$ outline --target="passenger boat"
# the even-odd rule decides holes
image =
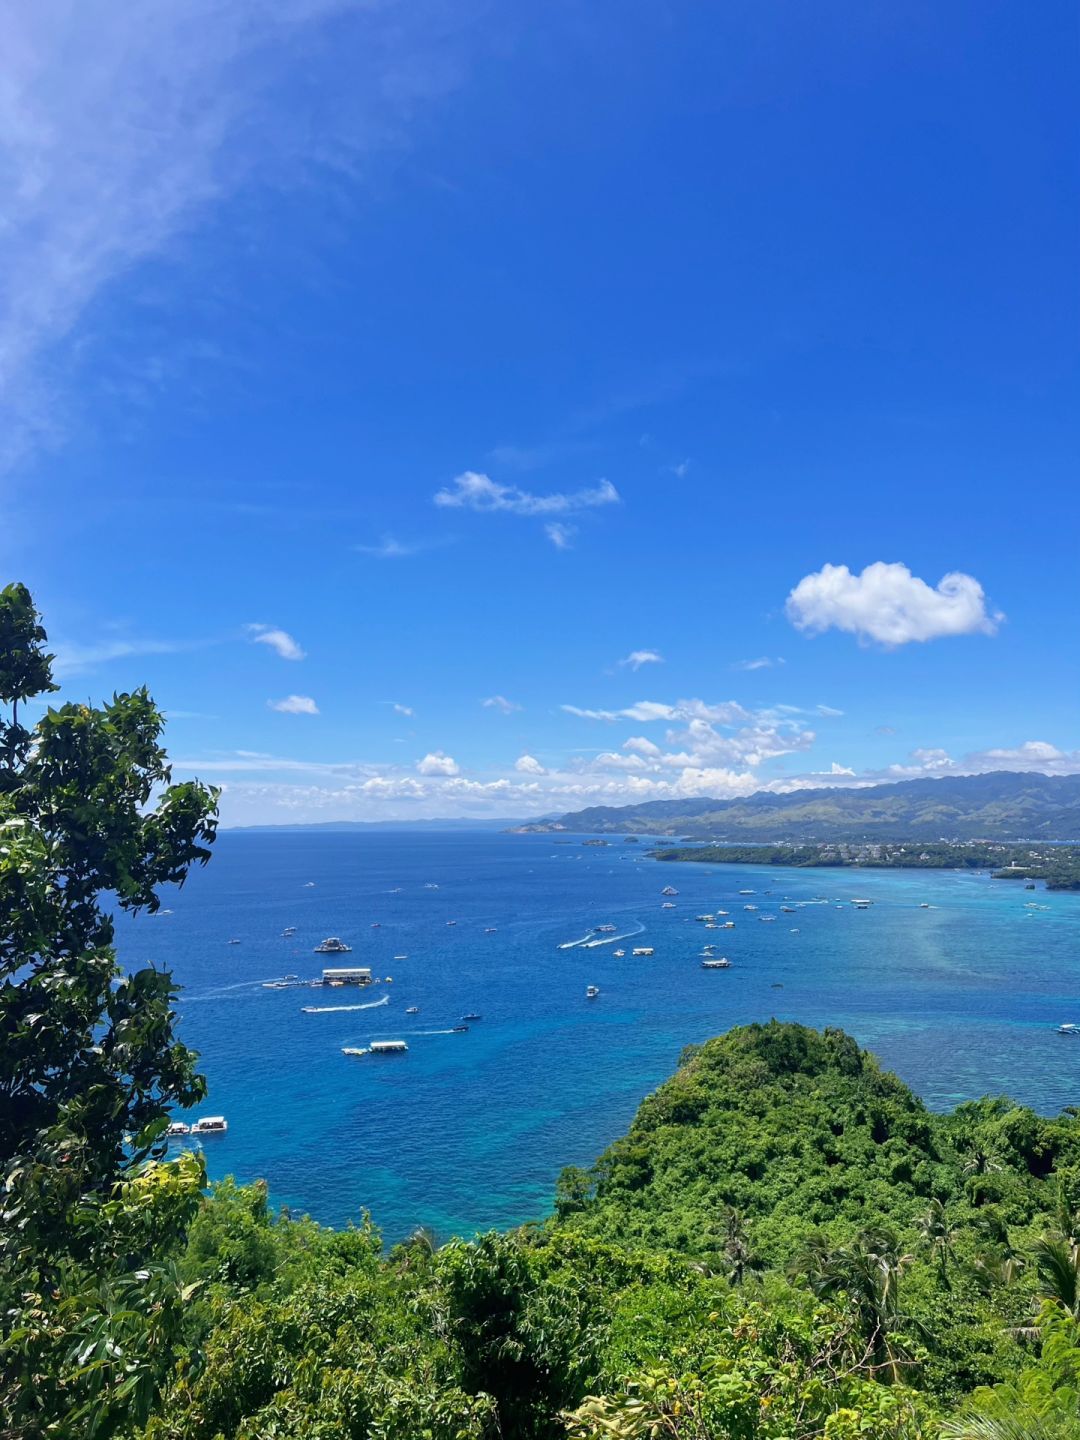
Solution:
[[[712,970],[730,968],[731,964],[730,960],[724,957],[702,959],[701,968]]]
[[[632,949],[632,956],[649,957],[654,956],[654,947],[636,947]]]
[[[1080,1036],[1080,1025],[1070,1022],[1065,1022],[1056,1027],[1056,1033],[1063,1035],[1076,1036]]]
[[[313,953],[326,954],[338,954],[351,953],[352,947],[346,944],[339,937],[328,937],[315,947]]]
[[[169,1124],[165,1133],[167,1138],[176,1138],[186,1136],[190,1133],[190,1128],[186,1123],[177,1121]]]
[[[406,1053],[408,1049],[407,1043],[403,1040],[386,1040],[382,1041],[371,1041],[369,1048],[369,1053],[375,1055],[389,1055]]]
[[[221,1134],[226,1132],[228,1128],[225,1116],[208,1116],[195,1121],[190,1128],[191,1135]]]
[[[598,997],[600,993],[599,988],[594,985],[588,985],[586,991],[586,998],[592,999]]]

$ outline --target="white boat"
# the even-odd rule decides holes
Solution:
[[[416,1006],[406,1007],[405,1013],[410,1015],[419,1013],[419,1007]]]
[[[403,1040],[387,1040],[383,1041],[372,1041],[369,1047],[369,1053],[379,1055],[386,1055],[406,1053],[408,1049],[407,1043]]]
[[[208,1116],[195,1121],[190,1128],[190,1133],[194,1135],[215,1134],[225,1133],[228,1128],[225,1116]]]
[[[368,1053],[367,1048],[361,1047],[342,1047],[341,1054],[349,1056],[362,1056]]]
[[[167,1138],[174,1138],[186,1136],[190,1133],[190,1128],[185,1122],[171,1122],[168,1126],[165,1133]]]
[[[339,937],[327,937],[318,946],[314,947],[314,953],[327,954],[336,954],[351,953],[352,947],[346,944]]]
[[[753,889],[741,889],[738,893],[741,895],[751,895],[755,893]]]
[[[238,945],[242,942],[238,939],[234,938],[226,942],[230,945]]]
[[[662,903],[661,908],[667,910],[676,908],[675,903],[670,901],[666,901]]]
[[[669,885],[663,888],[660,893],[665,896],[675,896],[679,893],[675,887]]]
[[[398,954],[393,957],[394,961],[404,961],[408,958],[407,954]]]
[[[747,904],[743,906],[744,911],[755,911],[759,908],[754,904]]]
[[[795,908],[791,906],[786,905],[782,905],[780,908],[782,913],[789,913],[787,914],[795,913]]]
[[[624,958],[626,953],[624,949],[618,949],[613,952],[614,957],[619,958]]]
[[[867,909],[874,903],[871,899],[852,899],[851,903],[854,908],[859,909]]]
[[[695,917],[695,920],[699,922],[706,923],[713,922],[716,917],[712,914],[703,914]]]
[[[649,957],[654,956],[654,947],[636,947],[632,949],[632,956]]]
[[[594,985],[588,985],[586,992],[586,998],[592,999],[598,997],[600,993],[599,988]]]
[[[593,927],[595,933],[615,933],[617,927],[613,924],[603,924]]]
[[[759,922],[766,923],[775,921],[776,916],[769,914],[758,915]]]
[[[703,959],[701,963],[701,968],[712,970],[730,968],[731,962],[725,957],[710,958]]]
[[[485,934],[492,934],[497,933],[497,927],[486,927],[484,931]]]
[[[1065,1022],[1056,1027],[1056,1033],[1064,1035],[1076,1036],[1080,1036],[1080,1025],[1070,1022]]]
[[[283,938],[288,938],[296,933],[296,926],[288,926],[281,932]]]

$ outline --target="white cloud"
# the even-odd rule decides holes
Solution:
[[[986,596],[977,579],[959,572],[948,573],[934,589],[900,563],[874,562],[856,576],[844,565],[827,564],[819,571],[806,576],[793,588],[786,602],[786,613],[793,626],[812,635],[834,628],[856,635],[862,641],[875,641],[890,647],[947,636],[977,633],[993,634],[1004,617],[1000,612],[988,613]]]
[[[392,559],[413,557],[432,547],[432,543],[421,541],[403,542],[390,535],[383,535],[377,544],[358,544],[353,547],[357,553],[380,559]]]
[[[451,486],[439,490],[433,499],[437,506],[448,508],[464,508],[481,512],[504,512],[522,516],[542,516],[564,514],[619,502],[620,497],[614,486],[607,480],[601,480],[593,487],[569,493],[534,494],[515,486],[502,485],[484,474],[468,471],[456,477]]]
[[[263,177],[276,187],[309,184],[319,169],[340,176],[380,147],[397,144],[420,106],[458,82],[459,52],[468,27],[453,6],[454,26],[425,6],[414,18],[403,8],[352,0],[184,0],[132,9],[113,0],[34,0],[3,7],[0,28],[5,77],[0,98],[0,158],[5,214],[0,236],[0,262],[6,298],[0,305],[0,390],[5,396],[3,459],[10,463],[40,443],[56,442],[65,427],[56,343],[72,335],[96,299],[148,258],[168,255],[214,204]]]
[[[404,717],[412,717],[414,713],[413,707],[397,702],[386,702],[389,703],[394,713]]]
[[[620,667],[628,667],[635,671],[639,670],[643,665],[664,663],[664,657],[656,650],[634,650],[628,655],[617,662]]]
[[[270,700],[266,703],[271,709],[281,713],[300,715],[316,715],[320,713],[313,697],[291,694],[280,700]]]
[[[450,777],[459,775],[460,768],[455,760],[441,751],[427,753],[416,765],[416,770],[423,776],[443,776]]]
[[[124,658],[160,654],[171,654],[198,648],[198,644],[158,640],[147,638],[111,638],[88,644],[56,642],[53,666],[54,674],[58,679],[93,669],[97,665]]]
[[[827,705],[819,704],[816,708],[816,713],[823,718],[838,718],[844,716],[844,711]]]
[[[274,650],[281,658],[292,661],[299,661],[305,658],[305,653],[296,640],[287,632],[281,629],[261,624],[249,624],[245,628],[252,638],[253,643],[265,644]]]
[[[547,522],[544,527],[545,534],[557,550],[566,550],[572,548],[572,543],[577,534],[577,527],[561,522]]]
[[[504,715],[509,715],[523,709],[521,705],[508,699],[501,695],[494,695],[481,700],[482,706],[499,710]]]
[[[783,657],[770,657],[764,656],[753,659],[734,662],[731,667],[734,670],[746,672],[750,672],[782,665],[786,663]]]
[[[522,754],[515,763],[515,770],[520,773],[541,776],[547,773],[546,769],[536,758],[529,754]]]

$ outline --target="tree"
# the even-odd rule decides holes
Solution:
[[[933,1198],[928,1210],[916,1223],[921,1238],[937,1259],[942,1283],[944,1287],[949,1288],[948,1263],[952,1253],[956,1232],[948,1219],[944,1205],[939,1198]]]
[[[164,720],[144,689],[117,696],[100,708],[74,703],[48,709],[30,730],[21,722],[19,707],[55,690],[44,630],[26,587],[11,584],[0,592],[0,971],[0,1178],[5,1202],[0,1238],[0,1371],[15,1379],[15,1390],[0,1391],[0,1412],[15,1405],[23,1415],[21,1433],[30,1433],[42,1400],[33,1383],[18,1384],[19,1355],[32,1370],[33,1346],[27,1347],[26,1315],[32,1311],[43,1334],[60,1322],[40,1318],[50,1312],[72,1316],[72,1290],[89,1277],[107,1286],[109,1267],[117,1263],[128,1276],[144,1273],[147,1244],[163,1241],[153,1214],[179,1223],[199,1197],[190,1175],[171,1195],[169,1184],[134,1185],[160,1161],[169,1110],[192,1104],[206,1092],[193,1055],[173,1034],[175,988],[169,975],[148,967],[125,975],[116,961],[108,903],[131,913],[158,909],[158,886],[183,882],[192,865],[208,860],[216,826],[216,791],[195,782],[174,785],[160,737]],[[119,1227],[111,1209],[120,1199],[145,1213]]]

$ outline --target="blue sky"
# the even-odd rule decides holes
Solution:
[[[167,712],[177,771],[222,783],[225,823],[547,813],[582,805],[1010,767],[1080,771],[1077,641],[1078,102],[1074,8],[1063,3],[728,3],[362,4],[341,0],[180,0],[143,10],[46,0],[0,19],[8,80],[1,165],[10,202],[0,234],[3,570],[34,589],[58,652],[65,697],[95,697],[146,682]]]

